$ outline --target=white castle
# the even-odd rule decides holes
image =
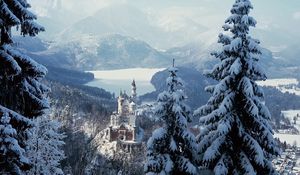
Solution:
[[[136,113],[137,100],[136,85],[135,81],[133,79],[132,86],[132,92],[131,96],[127,95],[126,92],[121,91],[119,96],[118,99],[118,110],[111,115],[110,120],[109,133],[108,133],[110,142],[111,141],[136,142],[138,142],[137,137],[138,128],[139,128],[136,123],[137,114]]]

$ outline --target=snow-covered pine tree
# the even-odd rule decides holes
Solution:
[[[250,0],[236,0],[231,10],[232,15],[227,19],[223,27],[225,32],[230,34],[220,34],[218,42],[223,45],[223,49],[212,54],[221,61],[211,71],[207,72],[208,76],[220,82],[217,85],[208,87],[205,89],[213,94],[206,105],[195,111],[195,115],[200,115],[200,126],[203,127],[199,136],[199,147],[203,164],[214,171],[216,175],[225,175],[246,174],[250,175],[259,174],[263,175],[276,174],[271,162],[274,155],[278,155],[279,151],[276,142],[273,138],[273,132],[270,123],[270,114],[263,101],[263,89],[257,85],[255,81],[260,80],[266,80],[266,75],[258,63],[261,53],[261,49],[259,45],[259,41],[250,37],[249,32],[249,27],[255,27],[256,23],[255,19],[248,14],[252,8]]]
[[[0,161],[0,174],[20,174],[22,173],[20,167],[24,167],[29,168],[29,161],[24,155],[25,149],[21,148],[17,139],[17,133],[16,129],[12,127],[11,121],[12,119],[17,118],[18,122],[26,124],[31,123],[28,119],[20,117],[19,114],[18,114],[3,107],[2,107],[0,112],[1,116],[0,121],[0,154],[1,152]]]
[[[169,68],[170,76],[167,80],[168,90],[161,93],[158,97],[158,104],[155,111],[155,116],[163,122],[163,127],[156,129],[153,133],[151,138],[149,138],[147,145],[147,160],[144,166],[144,170],[146,174],[164,174],[168,175],[173,174],[192,174],[190,175],[197,174],[197,168],[195,165],[197,156],[195,136],[188,131],[187,125],[191,120],[191,112],[188,106],[184,103],[186,96],[182,88],[182,80],[177,77],[177,68]]]
[[[1,120],[0,125],[11,128],[14,131],[8,134],[5,130],[1,131],[1,135],[7,137],[1,137],[0,144],[0,173],[3,174],[7,173],[16,174],[21,174],[21,171],[30,168],[28,160],[23,155],[26,137],[25,130],[31,126],[31,122],[27,118],[33,118],[42,114],[44,109],[49,107],[45,95],[49,90],[40,82],[47,72],[46,68],[38,64],[27,56],[22,54],[13,47],[13,41],[11,31],[13,27],[20,27],[21,35],[34,36],[45,29],[35,23],[36,16],[31,13],[28,9],[30,6],[26,0],[0,0],[0,85],[1,89],[0,96],[0,118],[5,117]],[[13,147],[8,145],[14,143]]]
[[[60,161],[65,158],[64,151],[61,149],[64,144],[63,139],[66,138],[64,134],[59,132],[60,127],[60,123],[56,120],[52,120],[45,115],[44,116],[39,117],[34,120],[35,126],[30,131],[30,137],[27,142],[28,148],[26,154],[29,159],[33,164],[33,167],[26,173],[29,175],[37,174],[36,175],[42,174],[45,175],[61,175],[64,173],[60,167]]]

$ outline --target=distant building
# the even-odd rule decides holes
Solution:
[[[133,79],[132,86],[132,92],[131,96],[127,95],[126,92],[121,91],[119,96],[118,99],[118,110],[111,115],[109,129],[107,135],[109,139],[110,142],[115,141],[119,141],[123,143],[124,144],[137,144],[141,142],[141,136],[139,133],[139,126],[137,126],[136,119],[137,119],[136,108],[137,99],[136,86],[135,82]]]

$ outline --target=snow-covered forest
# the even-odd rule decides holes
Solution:
[[[131,0],[122,1],[112,0],[0,0],[0,174],[9,175],[200,175],[300,175],[300,35],[298,31],[300,24],[300,1],[292,0],[285,2],[278,0],[228,0],[224,1],[210,0],[163,1]]]

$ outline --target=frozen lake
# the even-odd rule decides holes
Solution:
[[[130,94],[131,92],[131,84],[133,80],[134,79],[135,79],[137,88],[137,91],[138,95],[142,95],[155,90],[153,86],[150,82],[153,75],[158,72],[164,70],[164,68],[157,69],[139,68],[134,68],[130,69],[111,70],[105,71],[87,71],[93,73],[96,79],[86,84],[87,85],[89,86],[102,88],[109,91],[114,93],[117,95],[119,94],[120,90],[125,91]]]

